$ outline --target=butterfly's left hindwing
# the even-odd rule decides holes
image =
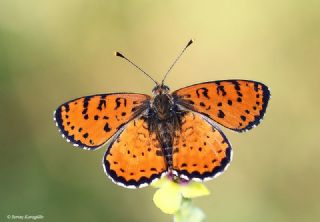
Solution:
[[[130,122],[120,134],[118,137],[113,140],[110,144],[104,157],[103,162],[106,174],[117,184],[129,188],[137,188],[146,186],[166,173],[167,168],[162,150],[159,142],[155,134],[149,131],[147,122],[141,117]]]
[[[62,105],[55,111],[54,118],[63,136],[64,137],[75,146],[77,146],[88,149],[96,149],[108,141],[121,127],[141,113],[142,111],[146,109],[147,103],[150,98],[149,95],[120,93],[121,94],[105,94],[83,97],[70,101]]]
[[[176,134],[173,147],[173,169],[175,174],[183,179],[201,181],[211,179],[220,174],[225,170],[232,158],[232,149],[230,144],[222,131],[207,121],[205,117],[199,114],[191,112],[187,112],[182,118],[181,129]]]
[[[176,91],[172,94],[176,102],[184,107],[205,115],[220,124],[230,129],[240,132],[248,130],[259,124],[265,113],[268,102],[270,97],[270,93],[268,87],[261,83],[248,80],[223,80],[221,81],[216,81],[197,84],[180,89]]]

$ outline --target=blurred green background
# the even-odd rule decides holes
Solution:
[[[171,221],[172,217],[161,212],[151,201],[155,188],[129,190],[114,185],[104,174],[101,162],[105,147],[94,152],[76,149],[61,138],[52,119],[53,112],[61,103],[77,97],[98,93],[115,92],[138,92],[150,94],[154,84],[128,63],[112,55],[115,50],[122,51],[159,81],[171,63],[190,38],[195,38],[195,42],[175,67],[166,82],[173,90],[194,83],[219,79],[240,78],[261,81],[271,88],[272,98],[263,122],[259,127],[242,135],[224,129],[234,148],[234,158],[229,170],[222,176],[206,184],[213,194],[195,201],[206,213],[209,221],[231,222],[236,221],[320,221],[319,113],[320,49],[320,1],[287,0],[279,1],[232,0],[226,1],[190,1],[176,0],[152,1],[60,0],[52,1],[30,0],[0,0],[0,6],[0,167],[1,176],[0,199],[0,221],[7,221],[7,215],[44,215],[43,221]]]

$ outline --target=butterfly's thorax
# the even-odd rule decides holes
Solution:
[[[154,98],[152,106],[156,114],[156,117],[160,120],[164,120],[168,119],[174,115],[173,108],[173,104],[171,96],[168,94],[160,94],[162,95],[158,95]]]
[[[172,96],[167,93],[162,93],[155,96],[151,103],[151,104],[148,116],[148,122],[150,130],[155,133],[160,143],[163,153],[160,155],[164,155],[167,163],[168,168],[171,169],[172,167],[173,142],[176,133],[179,129],[181,124],[181,120],[182,114],[174,102]]]

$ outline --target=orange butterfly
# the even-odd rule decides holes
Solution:
[[[137,188],[146,186],[155,180],[165,175],[174,175],[175,180],[187,180],[202,181],[214,178],[225,170],[232,158],[232,151],[230,143],[218,126],[217,123],[232,130],[240,132],[247,131],[259,124],[265,113],[270,96],[269,90],[264,84],[249,80],[225,80],[202,83],[186,87],[169,94],[169,87],[164,84],[164,80],[171,69],[186,49],[193,42],[191,39],[167,72],[160,85],[139,67],[117,51],[116,55],[127,60],[144,73],[156,83],[153,93],[153,97],[144,94],[126,93],[102,94],[83,97],[70,101],[58,107],[54,114],[56,124],[64,137],[75,146],[90,150],[94,150],[107,144],[107,150],[103,159],[103,163],[106,174],[117,184],[129,188]]]

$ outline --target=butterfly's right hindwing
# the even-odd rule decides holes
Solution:
[[[105,154],[103,161],[105,172],[112,180],[112,181],[121,186],[129,188],[137,188],[146,186],[155,180],[166,174],[167,167],[161,147],[155,133],[149,131],[147,122],[142,117],[132,121],[126,125],[125,129],[121,132],[119,136],[115,138],[109,146]]]

